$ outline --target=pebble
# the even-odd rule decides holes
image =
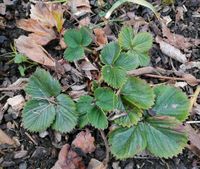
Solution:
[[[27,163],[25,161],[24,163],[20,163],[19,168],[20,169],[27,169]]]
[[[48,131],[43,131],[45,132],[40,132],[39,135],[41,138],[44,138],[49,134]]]
[[[17,159],[25,157],[28,153],[29,152],[25,150],[21,150],[21,151],[16,152],[14,156],[15,159]]]
[[[134,164],[135,163],[131,162],[127,164],[124,169],[133,169],[134,168]]]
[[[43,147],[37,147],[35,151],[33,153],[31,157],[32,158],[39,158],[43,156],[47,153],[46,149]]]

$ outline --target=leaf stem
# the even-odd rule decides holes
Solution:
[[[104,142],[106,149],[106,159],[105,157],[104,162],[105,168],[107,168],[109,160],[109,154],[110,150],[108,142],[106,137],[104,131],[100,129],[100,131],[99,129],[102,138]]]
[[[92,54],[96,54],[96,51],[89,49],[91,48],[85,47],[84,48],[86,52],[87,50],[87,52]]]

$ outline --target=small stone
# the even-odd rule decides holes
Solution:
[[[134,164],[135,163],[131,162],[127,164],[124,169],[133,169],[134,168]]]
[[[86,168],[89,169],[106,169],[102,162],[99,161],[93,158],[90,160],[88,167]]]
[[[27,163],[25,161],[24,163],[20,163],[19,168],[20,169],[27,169]]]
[[[62,136],[60,132],[54,132],[55,140],[56,142],[60,142],[62,138]]]
[[[21,150],[21,151],[16,152],[14,156],[15,159],[17,159],[25,157],[28,153],[29,152],[25,150]]]
[[[120,165],[119,167],[119,162],[113,162],[112,166],[113,168],[114,169],[121,169]]]
[[[48,131],[43,131],[45,132],[40,132],[39,135],[41,138],[44,138],[49,134]]]
[[[39,158],[43,156],[47,153],[47,150],[43,147],[37,147],[35,151],[33,153],[31,157],[34,158]]]

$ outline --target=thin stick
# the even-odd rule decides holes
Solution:
[[[109,154],[110,150],[108,142],[106,137],[104,131],[100,129],[100,131],[99,129],[102,138],[104,142],[106,149],[106,159],[105,157],[104,162],[105,168],[107,168],[109,160]]]
[[[4,88],[0,88],[0,91],[12,91],[15,90],[13,91],[18,90],[23,90],[25,88],[23,87],[6,87]]]
[[[200,92],[200,86],[198,86],[196,90],[195,91],[195,92],[191,98],[190,100],[190,104],[189,111],[191,112],[193,107],[196,102],[198,96]]]
[[[144,76],[155,78],[163,79],[170,80],[174,80],[187,81],[187,79],[185,78],[172,77],[164,76],[149,74],[144,74]],[[196,82],[200,83],[200,79],[196,79]]]

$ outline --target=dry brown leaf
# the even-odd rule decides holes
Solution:
[[[87,13],[91,13],[91,7],[89,1],[90,0],[71,0],[67,2],[69,3],[68,4],[71,10],[71,11],[74,15],[80,17],[78,16],[82,16],[86,14]]]
[[[79,21],[79,27],[86,26],[88,26],[90,24],[90,20],[91,21],[89,16],[85,17]]]
[[[186,55],[183,54],[179,49],[164,41],[158,36],[156,38],[156,42],[159,43],[161,51],[166,55],[182,63],[186,63],[187,61]]]
[[[0,144],[4,144],[15,145],[15,141],[7,135],[4,131],[0,129]]]
[[[198,39],[189,38],[185,38],[184,36],[172,33],[171,33],[170,29],[166,26],[164,22],[162,22],[162,32],[164,37],[166,38],[165,41],[177,48],[179,49],[186,50],[194,46],[196,46],[200,45],[200,40]]]
[[[56,38],[56,34],[54,30],[52,28],[48,27],[37,21],[33,19],[22,19],[17,22],[17,26],[20,28],[33,33],[29,34],[29,37],[33,40],[38,44],[41,45],[45,45],[52,40]]]
[[[1,15],[5,15],[6,11],[6,7],[5,4],[1,3],[0,6],[0,13]]]
[[[190,143],[188,147],[192,152],[200,157],[200,134],[195,131],[195,129],[190,126],[192,125],[188,124],[186,126],[186,130],[188,134]]]
[[[81,70],[88,71],[94,70],[98,70],[89,60],[86,60],[82,61],[82,63],[80,65]]]
[[[74,146],[79,148],[85,153],[92,153],[95,149],[96,148],[94,144],[95,139],[92,136],[89,130],[87,128],[85,132],[83,131],[80,132],[76,137],[72,143]]]
[[[63,12],[61,5],[55,4],[45,4],[41,2],[39,2],[35,4],[37,5],[31,5],[31,10],[30,19],[22,19],[17,22],[17,26],[20,28],[30,32],[33,32],[28,36],[33,40],[38,44],[41,45],[45,45],[52,40],[57,38],[57,33],[61,33],[63,24],[64,23]],[[57,29],[57,32],[55,32],[54,27],[58,28]]]
[[[100,46],[102,46],[108,43],[107,37],[103,29],[101,28],[96,28],[92,31],[94,31],[95,37],[95,42]]]
[[[194,75],[189,74],[185,74],[182,76],[190,86],[195,86],[199,84],[199,81],[195,78],[197,77],[192,76]]]
[[[18,51],[26,56],[31,60],[44,65],[52,67],[56,66],[54,61],[44,49],[43,47],[37,44],[29,37],[23,35],[16,39],[15,42],[16,46]]]
[[[177,7],[176,11],[177,9],[176,18],[176,20],[175,18],[176,22],[177,22],[181,20],[184,20],[184,8],[180,6],[181,7]]]
[[[72,150],[71,150],[69,145],[67,144],[65,145],[64,145],[60,151],[58,158],[58,160],[52,168],[53,169],[85,169],[85,167],[81,157],[78,156],[77,153],[76,153]]]

